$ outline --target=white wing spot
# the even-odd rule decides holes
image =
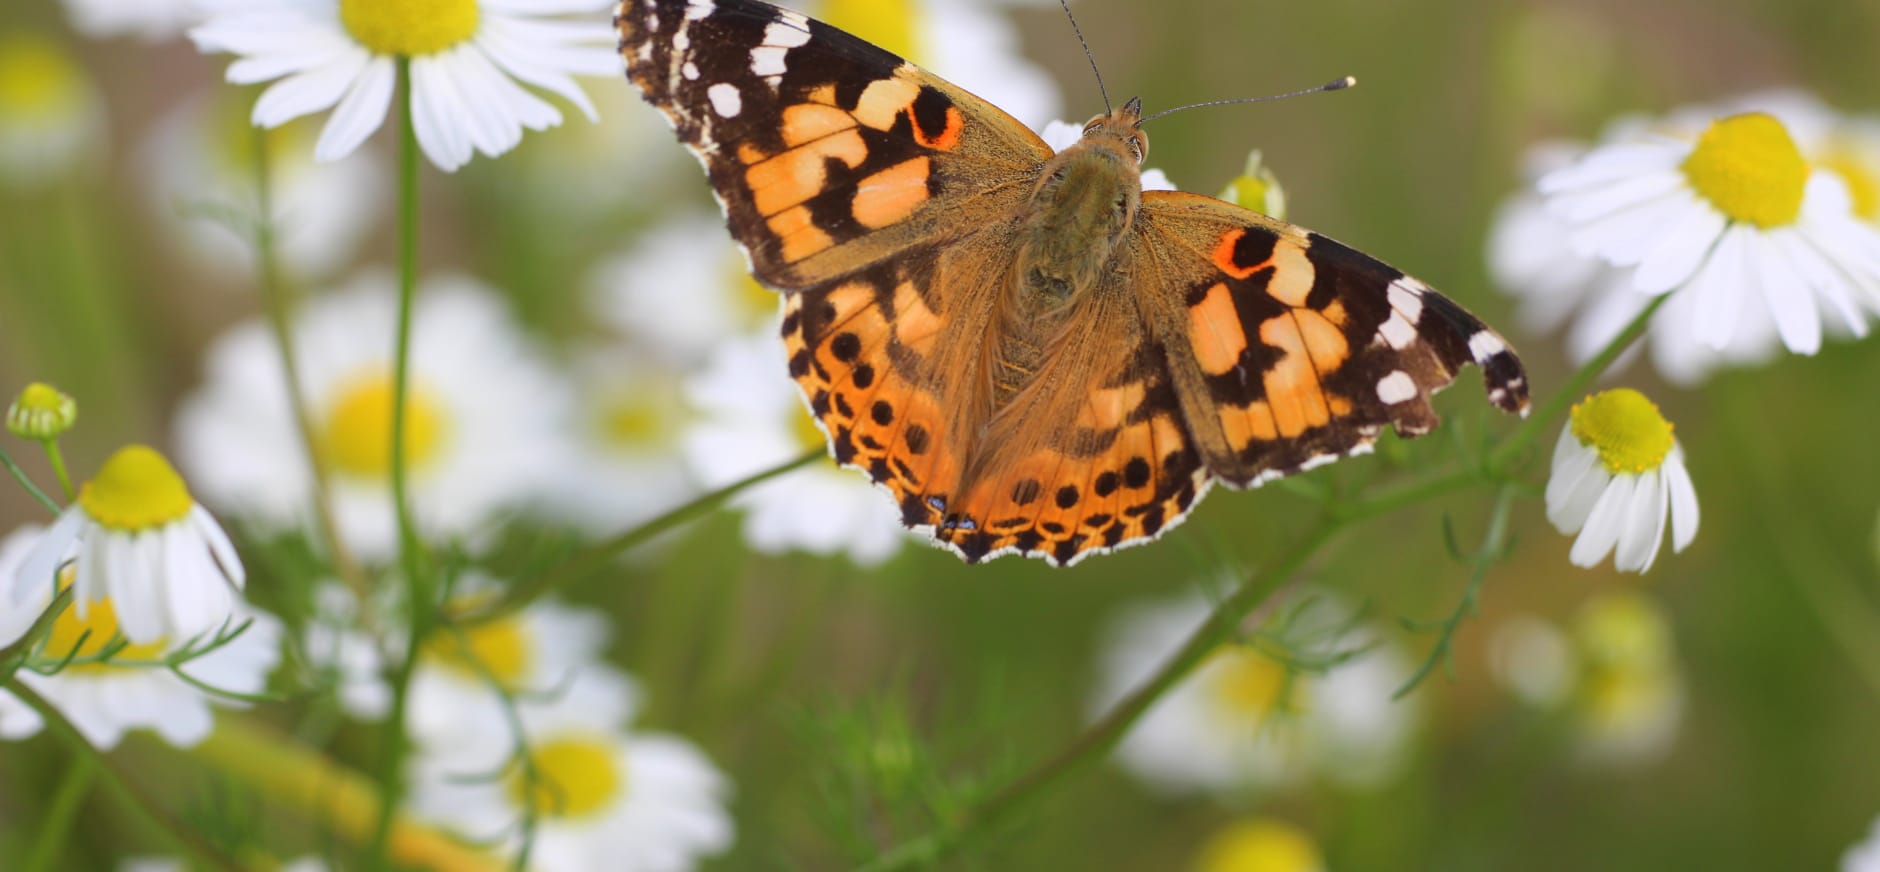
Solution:
[[[1378,330],[1379,337],[1393,349],[1400,350],[1407,348],[1416,340],[1418,335],[1415,327],[1400,311],[1394,313]]]
[[[780,76],[787,71],[785,57],[789,48],[770,45],[764,45],[751,50],[751,72],[761,77]]]
[[[1500,337],[1487,330],[1482,330],[1475,333],[1469,340],[1469,347],[1477,363],[1484,363],[1491,358],[1507,350],[1506,345]]]
[[[1417,387],[1413,379],[1406,373],[1400,370],[1392,372],[1378,381],[1377,388],[1379,399],[1387,404],[1393,405],[1414,399],[1418,394]]]
[[[681,68],[683,77],[690,81],[694,81],[700,78],[700,72],[696,64],[690,61],[686,61]]]
[[[1388,301],[1391,307],[1401,313],[1403,317],[1413,324],[1420,320],[1422,305],[1420,294],[1420,283],[1416,283],[1406,277],[1393,282],[1388,289]]]
[[[690,20],[699,20],[710,16],[717,9],[713,0],[690,0],[685,11],[685,19]]]
[[[736,86],[728,83],[719,83],[708,88],[707,94],[715,112],[721,117],[728,118],[737,116],[741,110],[741,96]]]
[[[791,22],[787,18],[770,22],[766,29],[763,41],[766,45],[788,48],[800,46],[809,42],[811,36],[805,26]]]

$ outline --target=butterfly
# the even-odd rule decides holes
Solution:
[[[1041,557],[1056,565],[1155,538],[1181,520],[1216,480],[1243,489],[1368,450],[1386,424],[1405,437],[1425,434],[1438,423],[1429,399],[1470,362],[1483,367],[1489,401],[1504,410],[1526,414],[1529,387],[1519,358],[1494,330],[1420,281],[1327,237],[1208,196],[1141,189],[1140,166],[1148,148],[1139,99],[1090,120],[1080,142],[1058,153],[1004,111],[889,52],[822,22],[755,0],[620,0],[614,18],[628,75],[699,159],[756,279],[784,293],[782,332],[792,374],[839,463],[859,469],[894,496],[903,521],[973,563],[1010,552]]]

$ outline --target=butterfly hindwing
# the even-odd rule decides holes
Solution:
[[[805,16],[753,0],[622,0],[614,15],[630,77],[705,165],[733,236],[744,246],[758,279],[785,291],[801,290],[976,226],[976,217],[1009,209],[1050,150],[1031,131],[1000,110],[874,45]]]
[[[1145,194],[1136,243],[1166,278],[1163,288],[1182,347],[1170,360],[1189,424],[1213,474],[1241,488],[1367,449],[1387,424],[1406,437],[1424,434],[1438,423],[1429,396],[1450,384],[1462,366],[1482,365],[1490,401],[1508,411],[1526,412],[1527,387],[1521,365],[1498,334],[1451,301],[1393,267],[1320,235],[1208,197],[1174,192]]]

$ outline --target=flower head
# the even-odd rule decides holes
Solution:
[[[1193,868],[1197,872],[1324,872],[1326,864],[1321,851],[1310,833],[1294,824],[1273,818],[1255,818],[1235,822],[1211,835],[1203,844]]]
[[[152,643],[166,639],[186,640],[224,624],[235,611],[246,574],[230,540],[210,514],[194,502],[182,478],[161,454],[146,446],[134,445],[118,450],[79,491],[77,498],[16,570],[11,593],[16,603],[51,590],[55,573],[69,554],[77,553],[74,587],[76,615],[84,619],[95,603],[112,600],[125,637],[135,643]]]
[[[449,172],[466,164],[475,153],[496,157],[519,144],[524,129],[540,131],[561,123],[560,111],[523,85],[551,92],[571,102],[592,121],[596,110],[570,75],[618,75],[614,36],[600,15],[612,3],[604,0],[232,0],[190,34],[201,51],[239,54],[226,76],[237,85],[275,81],[260,97],[252,114],[254,123],[271,128],[299,116],[334,109],[314,150],[320,160],[336,160],[351,153],[382,125],[392,103],[398,59],[410,59],[411,120],[421,148],[434,165]],[[587,22],[563,19],[561,13],[591,12]]]
[[[101,99],[76,58],[51,38],[27,32],[12,31],[0,37],[0,182],[15,187],[33,187],[61,178],[78,163],[96,154],[96,146],[103,140],[104,116]]]
[[[1675,551],[1683,551],[1695,537],[1699,519],[1696,495],[1670,424],[1644,395],[1629,388],[1598,393],[1575,406],[1557,444],[1546,499],[1549,520],[1564,534],[1580,533],[1569,556],[1575,566],[1594,567],[1616,548],[1615,566],[1622,571],[1644,572],[1653,564],[1669,518]]]
[[[44,383],[35,382],[27,386],[7,409],[6,424],[9,431],[20,438],[41,441],[54,439],[70,429],[76,421],[77,407],[73,398]]]

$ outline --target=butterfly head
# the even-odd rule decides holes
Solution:
[[[1148,154],[1148,139],[1146,133],[1140,129],[1139,123],[1142,117],[1140,97],[1136,97],[1107,114],[1096,116],[1086,123],[1083,130],[1083,143],[1110,147],[1130,156],[1139,166]]]

